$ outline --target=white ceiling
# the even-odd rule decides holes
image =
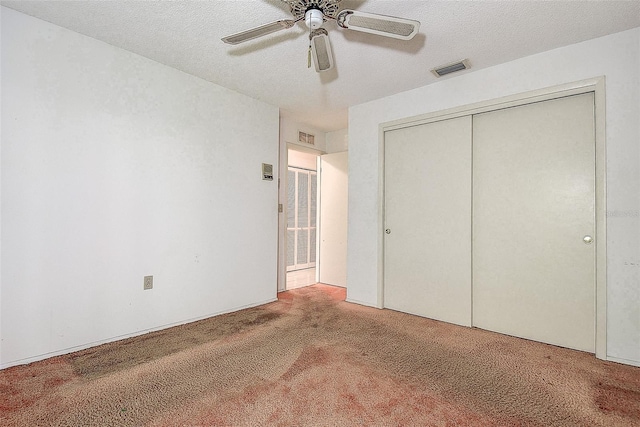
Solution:
[[[415,19],[421,22],[420,33],[410,42],[339,29],[333,21],[325,24],[330,36],[336,63],[336,69],[320,74],[307,67],[308,30],[303,24],[236,46],[225,45],[220,39],[225,36],[280,19],[290,19],[288,6],[279,0],[147,1],[118,0],[30,1],[0,1],[3,5],[97,39],[280,107],[282,116],[328,131],[347,128],[347,107],[432,83],[436,81],[429,69],[468,57],[473,67],[469,72],[540,52],[640,26],[640,1],[499,1],[458,1],[342,0],[342,7]]]

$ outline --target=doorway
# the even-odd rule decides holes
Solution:
[[[286,185],[286,282],[285,289],[288,290],[311,285],[317,283],[316,263],[317,259],[318,188],[317,166],[319,154],[289,149]]]
[[[284,152],[288,155],[283,160],[283,165],[287,166],[281,174],[283,178],[280,199],[282,204],[280,228],[279,291],[288,290],[320,283],[346,288],[346,273],[348,190],[348,154],[346,150],[329,154],[291,146]]]

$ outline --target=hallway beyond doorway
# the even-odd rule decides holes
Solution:
[[[294,289],[316,284],[316,268],[307,268],[309,269],[295,270],[296,271],[287,272],[286,283],[286,290]]]

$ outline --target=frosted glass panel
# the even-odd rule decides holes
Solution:
[[[293,230],[288,230],[287,233],[287,266],[293,266],[295,263],[295,259],[294,255],[295,253],[295,231]]]
[[[310,175],[311,184],[310,195],[310,226],[315,228],[316,224],[316,220],[317,200],[317,174],[312,172]]]
[[[295,182],[296,175],[296,171],[289,170],[287,176],[287,228],[295,228],[295,200],[296,180]]]
[[[297,227],[300,228],[308,227],[308,204],[309,182],[308,173],[304,172],[298,172],[298,223]]]
[[[297,245],[297,264],[303,264],[308,262],[308,230],[298,230]]]
[[[315,263],[316,261],[316,230],[317,229],[313,228],[309,230],[310,232],[309,251],[310,253],[309,258],[309,262],[311,263]]]

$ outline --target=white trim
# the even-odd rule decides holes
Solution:
[[[596,337],[596,357],[608,361],[607,348],[607,256],[606,252],[607,242],[606,234],[607,224],[606,213],[607,209],[606,150],[606,116],[605,77],[596,79],[593,86],[595,99],[595,109],[596,171],[595,207],[596,217]]]
[[[287,202],[286,195],[287,176],[288,164],[288,144],[280,141],[279,144],[278,167],[278,231],[277,235],[278,239],[277,252],[277,292],[281,292],[286,290],[286,252],[287,248],[286,239]],[[282,211],[279,210],[281,205]]]
[[[396,120],[380,124],[379,128],[381,132],[402,128],[463,116],[477,114],[522,105],[568,96],[591,92],[604,89],[604,76],[595,78],[589,79],[567,84],[531,91],[467,105]],[[602,88],[597,84],[602,81]]]
[[[71,347],[22,359],[15,360],[4,364],[0,364],[0,369],[5,369],[15,366],[27,364],[47,359],[52,357],[69,354],[89,348],[125,339],[143,335],[149,333],[206,319],[250,308],[256,307],[278,301],[277,297],[261,302],[242,306],[227,310],[172,323],[127,334],[117,336],[89,343]]]
[[[321,254],[320,250],[321,220],[321,209],[322,205],[321,194],[322,166],[322,155],[318,155],[316,158],[316,177],[317,181],[316,190],[316,255],[315,269],[316,267],[315,282],[320,284],[320,272]]]
[[[536,90],[415,116],[379,124],[379,159],[378,172],[379,176],[378,195],[378,223],[380,229],[378,235],[378,279],[377,284],[378,308],[384,308],[384,223],[384,140],[386,131],[414,126],[464,116],[471,115],[574,95],[593,92],[595,99],[596,188],[596,286],[595,353],[597,358],[605,360],[616,360],[607,356],[606,331],[607,308],[606,297],[607,290],[606,225],[606,152],[605,77],[603,76]]]
[[[316,155],[318,156],[322,154],[326,154],[325,152],[321,150],[316,148],[308,147],[294,143],[288,142],[285,144],[287,145],[286,149]],[[288,165],[288,160],[287,162],[287,167]]]
[[[640,367],[640,361],[631,360],[627,359],[614,357],[608,356],[606,359],[607,361],[614,362],[622,364]]]
[[[359,305],[368,307],[377,308],[383,308],[381,307],[376,306],[378,305],[371,304],[367,302],[347,298],[346,297],[345,302]],[[332,286],[336,286],[334,285],[329,285]]]
[[[379,161],[378,182],[378,193],[379,197],[378,210],[378,221],[379,227],[377,247],[378,247],[377,290],[377,302],[376,307],[381,309],[384,308],[384,237],[386,220],[384,215],[385,207],[384,203],[385,199],[385,193],[384,188],[385,182],[384,178],[385,162],[385,150],[384,135],[385,129],[381,123],[379,133],[378,156]]]

